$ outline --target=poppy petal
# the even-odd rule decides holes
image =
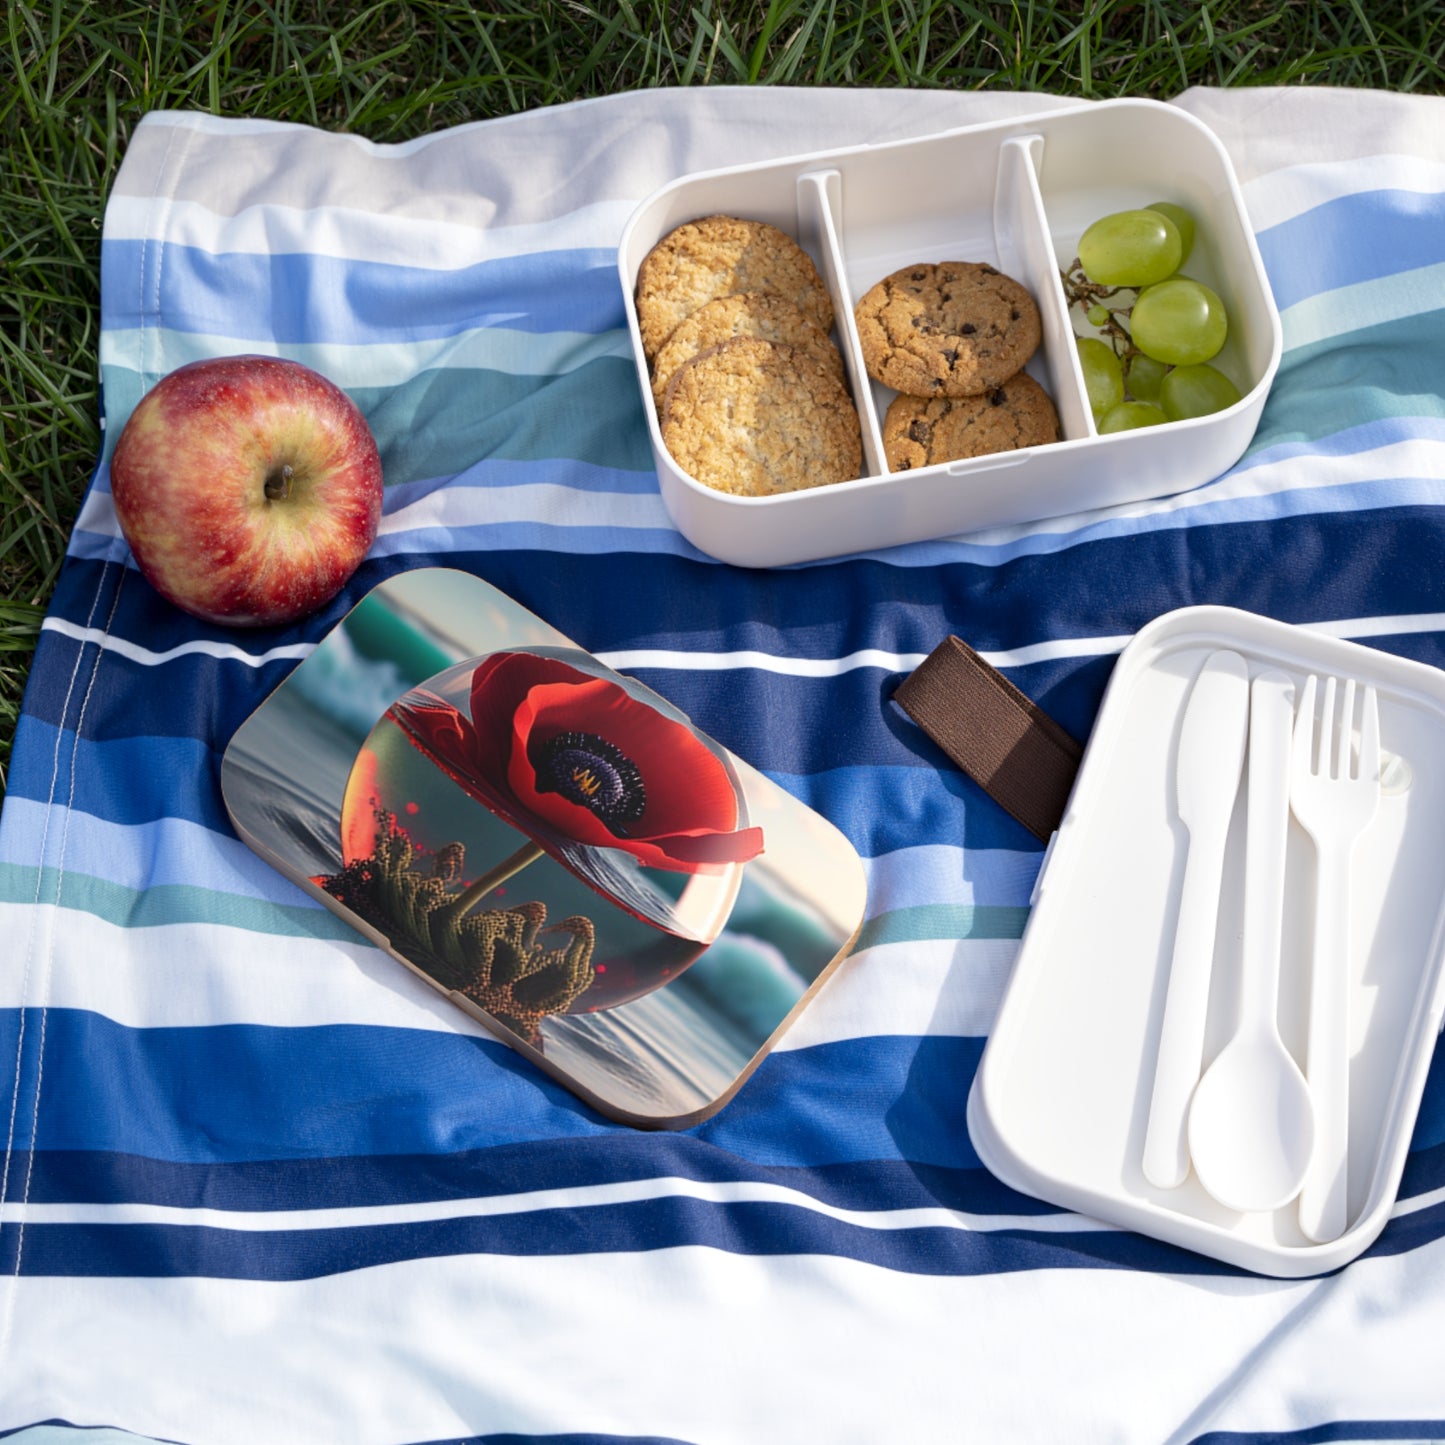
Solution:
[[[640,770],[647,803],[642,816],[628,832],[633,838],[693,830],[732,830],[737,824],[737,800],[734,786],[723,763],[697,737],[693,730],[638,700],[609,680],[591,678],[574,687],[549,686],[534,688],[527,696],[525,721],[522,708],[518,712],[518,726],[534,744],[545,744],[561,732],[576,730],[597,734],[622,751]]]

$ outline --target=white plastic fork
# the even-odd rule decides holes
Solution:
[[[1380,755],[1377,699],[1374,687],[1363,688],[1357,759],[1353,754],[1356,681],[1345,679],[1341,707],[1336,711],[1337,679],[1326,677],[1316,739],[1316,676],[1307,678],[1296,716],[1289,797],[1295,817],[1312,838],[1317,854],[1313,947],[1305,1072],[1315,1104],[1316,1144],[1298,1203],[1300,1228],[1312,1240],[1325,1243],[1342,1235],[1347,1225],[1349,1022],[1350,869],[1355,843],[1376,815],[1380,793]]]

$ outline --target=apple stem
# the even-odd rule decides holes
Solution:
[[[270,500],[283,500],[288,497],[294,470],[290,464],[283,464],[278,471],[274,471],[267,477],[264,487],[265,496]]]

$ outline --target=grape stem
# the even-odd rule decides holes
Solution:
[[[1060,272],[1064,291],[1070,308],[1078,306],[1085,315],[1096,306],[1107,313],[1104,321],[1097,324],[1097,329],[1109,342],[1116,355],[1124,365],[1139,352],[1124,321],[1131,315],[1137,292],[1135,288],[1108,286],[1091,281],[1084,272],[1080,260],[1076,257],[1069,268]],[[1128,293],[1129,305],[1115,305],[1110,302],[1121,293]]]

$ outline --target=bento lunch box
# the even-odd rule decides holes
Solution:
[[[1228,156],[1217,138],[1201,123],[1171,105],[1120,99],[939,133],[926,138],[824,152],[680,177],[642,202],[625,227],[619,246],[619,273],[662,497],[678,529],[699,549],[726,562],[757,567],[782,565],[1059,516],[1178,493],[1213,479],[1239,459],[1252,438],[1282,351],[1280,321]],[[708,488],[681,471],[664,447],[633,299],[638,269],[653,246],[680,223],[718,213],[770,222],[794,237],[816,262],[833,300],[838,341],[860,418],[864,470],[857,479],[767,497],[740,497]],[[858,299],[881,278],[910,263],[950,261],[989,263],[1026,286],[1040,307],[1043,338],[1026,370],[1052,397],[1060,419],[1060,441],[891,474],[884,458],[881,423],[894,392],[866,376],[853,314]],[[1100,436],[1091,415],[1060,272],[1073,259],[1084,228],[1106,214],[1165,200],[1185,206],[1196,218],[1198,235],[1183,271],[1219,293],[1230,318],[1228,341],[1212,363],[1237,383],[1242,399],[1222,412],[1134,431]]]

